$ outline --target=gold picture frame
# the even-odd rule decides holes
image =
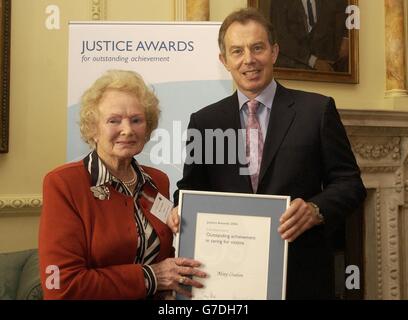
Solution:
[[[332,43],[332,53],[339,54],[344,41],[344,47],[342,51],[342,58],[334,59],[322,58],[321,61],[327,61],[332,69],[328,71],[323,69],[318,70],[309,66],[316,61],[304,59],[311,50],[322,51],[326,50],[328,56],[330,46],[323,45],[323,41],[315,41],[318,37],[312,34],[312,30],[304,33],[308,36],[315,38],[311,41],[304,39],[298,31],[299,27],[307,28],[307,22],[306,9],[301,0],[248,0],[247,7],[255,7],[265,15],[274,24],[280,46],[280,54],[274,69],[276,79],[300,80],[345,83],[355,84],[359,82],[359,70],[358,29],[346,29],[347,13],[342,11],[350,5],[358,6],[358,0],[340,0],[325,2],[322,0],[314,0],[315,9],[317,13],[317,22],[315,22],[315,28],[320,27],[320,33],[327,32],[327,30],[342,29],[343,34],[330,35],[330,43]],[[332,13],[337,13],[335,17],[325,16],[319,24],[319,13],[325,12]],[[337,1],[343,6],[337,5],[337,9],[343,9],[335,12],[333,8],[323,8],[323,5],[332,6]],[[329,28],[324,24],[336,21],[336,27]],[[313,40],[317,45],[321,44],[321,49],[310,47]],[[273,11],[273,5],[280,6],[278,10]],[[298,59],[301,53],[303,59]],[[307,43],[307,48],[303,45]],[[336,47],[338,51],[334,51]]]
[[[0,111],[0,153],[7,153],[9,149],[9,93],[10,71],[10,44],[11,10],[11,0],[0,0],[0,50],[1,54],[0,65],[1,100]]]

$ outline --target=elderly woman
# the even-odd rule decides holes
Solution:
[[[67,164],[55,169],[45,176],[43,191],[43,207],[40,224],[39,239],[40,270],[45,299],[142,299],[173,290],[187,296],[191,295],[182,285],[203,286],[188,276],[203,277],[207,276],[198,269],[200,262],[184,258],[170,258],[175,255],[172,246],[173,232],[151,210],[154,200],[161,195],[169,197],[169,179],[164,173],[156,169],[139,165],[133,157],[142,151],[152,132],[157,127],[159,113],[158,100],[139,75],[130,71],[113,70],[106,73],[93,84],[84,94],[81,101],[80,128],[83,139],[94,149],[81,161]]]

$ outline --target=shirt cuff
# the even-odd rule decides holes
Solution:
[[[313,55],[311,55],[309,59],[308,63],[311,68],[314,68],[315,64],[317,60],[317,57]]]
[[[147,293],[147,297],[152,296],[156,293],[157,289],[157,280],[152,268],[148,265],[143,265],[142,268],[144,275]]]

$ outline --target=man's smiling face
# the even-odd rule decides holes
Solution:
[[[277,44],[271,45],[268,40],[268,34],[262,25],[254,21],[249,21],[244,24],[237,22],[232,23],[227,30],[224,38],[225,50],[225,55],[220,54],[220,60],[231,74],[238,88],[249,98],[254,98],[267,87],[273,78],[273,66],[276,61],[278,55],[279,49]]]

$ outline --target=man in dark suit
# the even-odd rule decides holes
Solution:
[[[344,221],[346,215],[352,211],[364,200],[366,193],[360,177],[360,173],[333,99],[325,96],[285,88],[273,79],[273,67],[279,52],[271,25],[256,9],[246,8],[230,14],[224,21],[219,32],[220,59],[235,81],[238,90],[233,95],[204,108],[191,115],[189,128],[200,132],[203,140],[202,150],[192,149],[184,167],[183,178],[177,183],[178,189],[285,195],[290,195],[293,200],[289,208],[282,214],[278,231],[284,239],[289,241],[287,298],[334,298],[334,289],[332,235]],[[237,133],[235,142],[225,139],[209,138],[208,130]],[[255,169],[249,175],[242,175],[242,156],[235,150],[247,150],[244,156]],[[257,127],[256,135],[249,135],[252,140],[240,139],[239,130]],[[254,144],[260,151],[261,162],[252,157]],[[254,101],[259,107],[252,113]],[[195,133],[187,143],[194,143]],[[178,190],[173,197],[178,204]],[[175,216],[175,231],[179,222]],[[246,148],[239,148],[240,142]]]
[[[320,71],[348,71],[349,42],[348,33],[345,25],[347,0],[271,0],[270,17],[272,23],[276,31],[278,41],[280,48],[280,53],[275,66],[302,69],[314,69]]]

